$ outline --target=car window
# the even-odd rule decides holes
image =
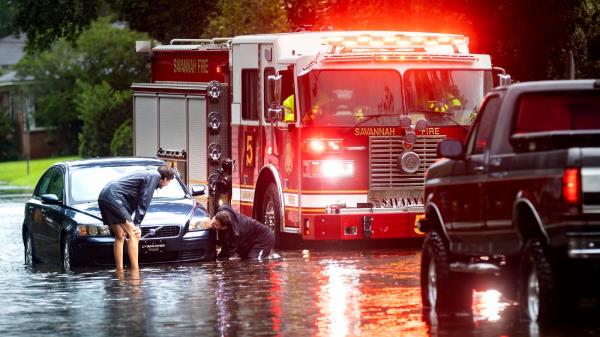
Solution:
[[[494,125],[496,122],[498,112],[500,104],[500,98],[497,96],[491,96],[486,101],[482,107],[479,116],[472,134],[469,140],[469,148],[471,154],[481,154],[488,148],[491,138]]]
[[[48,186],[47,193],[49,194],[53,194],[57,196],[58,200],[63,200],[64,192],[64,181],[63,172],[58,169],[54,169]]]
[[[47,194],[48,188],[50,184],[51,179],[53,175],[54,169],[49,169],[40,179],[38,183],[34,192],[34,196],[37,197],[41,197],[41,195]]]
[[[156,166],[149,166],[130,165],[126,166],[83,167],[71,169],[70,180],[71,185],[70,194],[70,199],[72,204],[91,202],[96,202],[101,190],[111,181],[133,172],[142,170],[151,169],[156,170]],[[186,197],[186,193],[178,180],[174,180],[166,187],[162,189],[157,189],[154,194],[154,198],[182,199]]]

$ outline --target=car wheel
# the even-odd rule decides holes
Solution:
[[[267,187],[264,195],[261,209],[260,220],[263,223],[273,230],[275,237],[275,248],[280,246],[281,235],[280,234],[281,205],[277,190],[275,184],[271,183]]]
[[[420,281],[421,289],[422,305],[425,310],[434,310],[438,313],[442,314],[470,311],[472,300],[472,288],[467,280],[460,280],[455,274],[450,271],[449,254],[445,244],[440,235],[436,232],[429,232],[424,240],[421,259]]]
[[[24,253],[24,259],[25,265],[32,267],[34,265],[35,261],[33,243],[33,238],[32,233],[28,231],[25,238]]]
[[[62,242],[61,247],[62,267],[63,271],[67,272],[71,271],[72,266],[71,263],[71,246],[70,242],[66,236],[64,236]]]
[[[519,301],[521,311],[524,317],[533,322],[541,322],[546,321],[555,316],[557,308],[558,294],[554,275],[551,264],[543,247],[539,240],[529,240],[525,246],[521,264],[519,280],[520,284]]]

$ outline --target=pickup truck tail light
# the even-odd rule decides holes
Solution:
[[[581,176],[579,168],[566,168],[563,174],[563,198],[566,203],[570,205],[579,205],[581,202]]]

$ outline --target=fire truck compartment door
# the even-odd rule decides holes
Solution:
[[[135,133],[134,154],[137,156],[155,156],[158,148],[158,119],[157,108],[158,100],[155,95],[134,94],[134,113]]]
[[[188,163],[195,163],[188,165],[189,169],[189,184],[206,184],[207,180],[207,146],[206,107],[206,102],[204,97],[190,97],[188,101],[188,110],[189,128],[188,133],[189,137],[188,142],[189,147],[188,156]]]
[[[159,124],[159,147],[168,150],[180,151],[181,150],[187,150],[186,146],[187,130],[186,101],[185,96],[174,96],[159,96]]]

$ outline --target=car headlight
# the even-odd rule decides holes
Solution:
[[[197,231],[209,229],[211,228],[211,220],[209,217],[203,216],[205,217],[192,217],[189,224],[189,231]]]
[[[83,237],[88,237],[88,236],[92,237],[111,236],[111,233],[109,227],[105,225],[91,225],[79,224],[81,225],[77,225],[77,227],[76,232],[78,236]]]

